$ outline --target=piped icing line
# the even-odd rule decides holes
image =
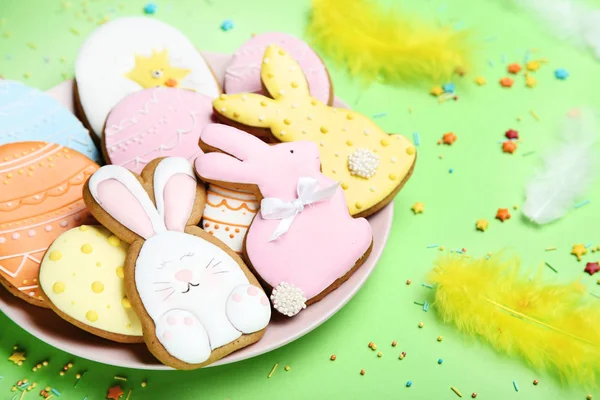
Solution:
[[[12,164],[26,162],[31,163],[41,160],[38,156],[42,153],[46,152],[50,148],[54,147],[51,154],[53,154],[59,151],[64,147],[60,146],[55,146],[52,144],[44,144],[44,146],[19,158],[14,158],[16,159],[0,162],[0,168]],[[0,170],[0,174],[6,172],[16,169],[16,167],[9,167],[9,169]],[[33,157],[38,157],[32,161],[28,159]]]
[[[105,130],[105,135],[109,137],[119,133],[125,128],[129,127],[137,123],[138,121],[134,113],[134,116],[122,120],[116,124],[111,124],[110,127]],[[141,108],[135,112],[144,115],[151,113],[149,108],[150,104],[157,104],[158,100],[156,96],[157,91],[162,90],[161,88],[152,89],[152,96],[145,102]]]
[[[0,262],[5,260],[10,259],[17,257],[23,257],[21,264],[19,266],[15,272],[11,272],[0,264],[0,271],[1,271],[13,278],[17,277],[28,259],[33,261],[39,263],[39,261],[30,255],[40,252],[45,252],[47,248],[40,248],[42,249],[37,249],[23,253],[14,254],[14,255],[0,257]]]

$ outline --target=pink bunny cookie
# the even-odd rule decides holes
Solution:
[[[270,146],[251,135],[230,127],[214,124],[206,127],[201,134],[201,147],[206,151],[222,151],[198,156],[195,163],[196,171],[202,179],[223,186],[254,191],[261,202],[261,209],[251,224],[245,243],[245,255],[254,270],[267,285],[272,288],[271,300],[278,311],[291,317],[306,306],[318,301],[346,280],[364,261],[371,250],[372,234],[370,224],[363,218],[354,219],[349,215],[343,191],[336,183],[321,173],[318,146],[310,142],[283,143]]]
[[[110,164],[119,165],[139,174],[147,164],[154,159],[167,156],[177,156],[186,158],[190,163],[202,152],[198,146],[201,130],[211,122],[212,110],[212,100],[208,97],[193,91],[178,88],[156,87],[132,93],[123,98],[110,112],[104,128],[103,147],[106,160]],[[237,252],[241,252],[243,239],[258,208],[258,203],[252,194],[227,190],[211,185],[208,189],[208,195],[202,224],[204,228]]]
[[[261,338],[270,318],[269,302],[257,281],[237,255],[214,237],[195,226],[199,221],[205,201],[204,188],[197,183],[191,164],[185,158],[172,157],[151,161],[139,177],[122,167],[112,165],[104,166],[91,176],[85,187],[84,200],[94,217],[121,239],[130,243],[125,264],[125,289],[131,305],[141,320],[144,339],[150,351],[164,364],[180,369],[192,369],[206,365]]]

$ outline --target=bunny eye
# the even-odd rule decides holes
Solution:
[[[290,154],[291,152],[293,155],[294,151],[295,150],[290,150]]]
[[[163,261],[161,262],[159,267],[156,268],[158,269],[163,269],[169,264],[173,263],[173,261]]]
[[[158,70],[152,70],[151,73],[153,77],[153,78],[158,79],[162,77],[163,73],[162,71],[157,69]]]
[[[180,260],[182,260],[187,257],[192,257],[196,254],[189,252],[191,253],[187,253],[182,256],[181,256]]]

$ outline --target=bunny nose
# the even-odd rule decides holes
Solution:
[[[175,278],[180,281],[185,282],[190,282],[192,279],[192,271],[188,269],[182,269],[175,274]]]
[[[178,83],[177,80],[176,80],[172,78],[168,78],[170,79],[166,80],[165,85],[169,87],[176,87]]]

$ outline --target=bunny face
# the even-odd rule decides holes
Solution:
[[[355,216],[367,216],[384,206],[410,177],[416,158],[415,148],[407,139],[399,135],[390,136],[363,115],[350,110],[332,108],[310,96],[307,82],[297,63],[283,50],[276,46],[269,46],[265,52],[261,70],[262,81],[272,98],[250,93],[231,95],[222,95],[213,102],[213,107],[220,119],[248,126],[269,129],[274,138],[281,142],[311,141],[318,145],[323,173],[335,181],[339,181],[344,189],[350,213]]]
[[[269,321],[270,311],[265,294],[256,287],[257,283],[239,259],[218,240],[191,225],[197,224],[200,218],[197,199],[202,197],[190,164],[185,158],[172,157],[152,162],[142,173],[142,178],[152,175],[153,203],[143,184],[130,172],[121,167],[105,166],[90,178],[87,188],[86,200],[98,220],[110,226],[114,233],[139,245],[132,246],[135,258],[128,254],[125,277],[126,291],[143,323],[144,337],[151,350],[160,345],[157,354],[167,353],[164,357],[157,355],[164,363],[178,367],[189,368],[203,365],[210,360],[213,349],[230,344],[241,336],[262,330]],[[231,345],[232,352],[240,345]]]

